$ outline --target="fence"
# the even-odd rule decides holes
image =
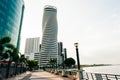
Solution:
[[[111,74],[107,74],[97,73],[90,73],[84,72],[84,78],[87,80],[120,80],[120,75]]]
[[[9,72],[8,70],[7,72],[8,64],[6,64],[0,63],[0,80],[6,78],[6,75],[8,77],[12,77],[18,74],[22,73],[26,71],[26,66],[23,64],[17,64],[17,65],[14,63],[11,64],[9,68]]]

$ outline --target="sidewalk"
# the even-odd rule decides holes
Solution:
[[[37,72],[32,72],[32,77],[31,75],[30,80],[70,80],[70,79],[63,77],[62,77],[58,75],[53,74],[45,71],[35,71]]]
[[[20,75],[18,75],[15,77],[7,79],[8,80],[74,80],[66,77],[63,77],[59,75],[54,75],[56,74],[51,73],[41,70],[36,70],[38,71],[28,72],[24,73]]]
[[[29,76],[30,77],[32,72],[27,71],[27,72],[21,74],[11,78],[5,79],[3,80],[29,80]]]

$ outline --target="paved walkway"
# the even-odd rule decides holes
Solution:
[[[31,78],[30,76],[30,80],[70,80],[70,79],[63,77],[62,77],[58,75],[53,74],[48,72],[42,71],[36,71],[38,72],[33,72]]]
[[[3,80],[25,80],[29,77],[30,77],[31,73],[32,72],[27,71],[27,72],[21,74],[11,78],[5,79]],[[25,77],[26,79],[24,79]]]
[[[72,80],[72,79],[60,76],[61,75],[56,75],[45,71],[39,70],[40,71],[28,72],[25,73],[12,78],[6,79],[9,80]]]

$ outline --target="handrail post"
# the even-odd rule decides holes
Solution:
[[[115,75],[116,80],[118,80],[117,75]]]
[[[106,73],[105,75],[107,80],[108,80],[108,77]]]
[[[92,74],[91,72],[91,74],[92,80],[94,80],[94,78]]]
[[[88,73],[86,73],[87,79],[89,79]]]

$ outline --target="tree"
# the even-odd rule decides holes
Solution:
[[[18,56],[19,50],[17,48],[16,49],[14,45],[10,43],[11,39],[10,37],[2,37],[4,38],[0,39],[0,61],[1,59],[5,59],[9,58],[10,59],[11,57],[12,61],[17,61],[19,58],[19,54]]]
[[[20,63],[24,63],[27,64],[27,60],[23,54],[22,54],[20,58]]]
[[[64,64],[68,67],[72,67],[70,66],[75,65],[75,60],[74,59],[70,57],[70,58],[65,59]]]
[[[36,60],[27,60],[27,63],[30,70],[34,70],[33,69],[38,67],[38,61]]]
[[[49,63],[54,64],[57,62],[57,58],[50,58]]]
[[[6,50],[9,49],[10,46],[11,48],[10,44],[11,45],[10,43],[11,39],[10,37],[2,37],[4,38],[0,39],[0,61],[2,58],[3,60],[5,56],[6,59],[8,55],[4,53],[7,53],[8,51]],[[7,49],[6,49],[6,48],[7,48]]]
[[[50,58],[49,62],[52,66],[53,68],[57,63],[57,58]]]
[[[10,55],[13,57],[13,61],[17,63],[18,62],[20,58],[19,54],[19,50],[16,48],[14,48],[13,51],[14,52]]]
[[[18,61],[19,57],[18,53],[19,53],[18,49],[17,48],[16,49],[14,45],[10,43],[11,39],[10,37],[2,37],[4,38],[0,39],[0,60],[6,59],[10,59],[8,61],[7,69],[6,70],[7,74],[6,72],[6,78],[8,78],[9,74],[10,66],[12,61],[16,61],[14,62]]]

